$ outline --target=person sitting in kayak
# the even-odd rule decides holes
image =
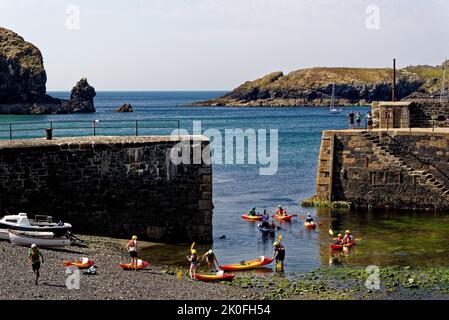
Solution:
[[[256,216],[257,215],[256,212],[256,207],[254,207],[249,211],[248,216]]]
[[[190,279],[195,280],[196,278],[196,272],[198,265],[198,260],[197,251],[194,249],[191,250],[191,255],[189,256],[187,256],[187,260],[189,260],[191,264],[190,265],[189,273]]]
[[[219,264],[214,252],[211,248],[209,251],[205,253],[202,257],[202,261],[204,261],[205,258],[207,263],[209,269],[214,271],[215,273],[216,271],[217,273]]]
[[[276,270],[280,272],[283,272],[284,268],[283,265],[285,257],[285,248],[281,242],[280,240],[279,240],[274,243],[274,246],[273,259],[277,260],[276,261]]]
[[[287,215],[287,211],[284,209],[283,209],[281,205],[279,205],[277,210],[276,213],[277,215],[282,217]]]
[[[138,236],[134,235],[131,240],[127,243],[126,248],[130,255],[131,259],[131,265],[137,272],[138,257],[137,238],[137,237]]]
[[[348,244],[352,242],[353,241],[353,237],[350,230],[346,230],[345,235],[343,238],[343,242],[344,244]]]
[[[343,239],[342,234],[337,234],[339,235],[335,238],[334,239],[334,244],[337,245],[342,245],[343,243]]]
[[[307,214],[307,216],[305,220],[306,222],[310,223],[314,222],[314,221],[310,214]]]

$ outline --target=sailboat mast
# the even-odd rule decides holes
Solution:
[[[443,77],[442,82],[440,96],[440,100],[439,98],[440,103],[443,102],[443,97],[445,93],[445,86],[446,78],[447,68],[447,64],[448,60],[446,59],[445,58],[444,66]]]
[[[335,101],[334,103],[335,97],[335,84],[334,82],[332,89],[331,103],[330,108],[331,110],[334,109]]]

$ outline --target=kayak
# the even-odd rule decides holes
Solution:
[[[256,221],[260,221],[262,220],[262,216],[250,216],[246,214],[241,216],[243,217],[242,218],[247,220]]]
[[[259,223],[258,226],[257,226],[260,231],[265,232],[270,232],[270,228],[262,227],[261,223],[260,225]]]
[[[308,229],[315,229],[316,227],[316,223],[312,222],[304,222],[304,226]]]
[[[274,218],[281,221],[291,221],[294,216],[295,218],[295,215],[279,216],[281,215],[276,214],[272,216]]]
[[[344,248],[350,248],[354,246],[355,245],[355,241],[353,239],[353,241],[347,244],[342,245],[332,244],[330,245],[333,250],[342,250]]]
[[[258,259],[247,261],[243,261],[240,263],[228,265],[220,266],[220,268],[224,271],[236,271],[253,269],[272,263],[274,259],[269,258],[262,256],[261,255]]]
[[[236,274],[226,274],[223,272],[218,272],[215,274],[196,274],[195,279],[202,281],[208,282],[215,281],[229,281],[234,279],[235,275]]]
[[[75,266],[79,268],[80,269],[86,269],[94,265],[94,261],[89,259],[85,257],[83,257],[76,261],[64,261],[65,266],[67,267],[71,266]]]
[[[138,259],[137,264],[137,270],[140,270],[145,268],[150,265],[149,263],[140,259]],[[123,270],[135,270],[131,263],[123,263],[118,265],[120,266]]]

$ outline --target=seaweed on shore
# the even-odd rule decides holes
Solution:
[[[350,209],[352,205],[348,202],[344,201],[332,201],[319,199],[317,196],[314,196],[309,198],[302,201],[301,204],[302,207],[320,207],[336,209]]]

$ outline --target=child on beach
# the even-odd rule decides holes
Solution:
[[[211,249],[203,255],[202,260],[206,259],[206,261],[208,265],[209,270],[212,270],[217,273],[219,264],[215,254],[213,250]]]
[[[196,272],[198,265],[198,260],[197,251],[194,249],[191,250],[191,255],[186,258],[191,262],[189,272],[190,279],[195,280],[196,278]]]
[[[30,249],[28,253],[28,258],[31,264],[33,272],[34,272],[35,276],[35,285],[38,285],[38,280],[40,275],[40,271],[41,263],[43,264],[44,262],[44,258],[42,254],[39,250],[36,244],[32,244]]]
[[[274,258],[276,262],[276,270],[279,272],[283,272],[284,270],[285,249],[285,248],[281,242],[282,241],[282,237],[283,236],[279,235],[278,240],[274,244],[273,260]]]
[[[360,129],[361,125],[362,116],[360,112],[358,112],[356,116],[357,129]]]
[[[130,255],[131,259],[131,264],[133,268],[137,271],[138,257],[137,237],[137,236],[134,235],[131,240],[130,240],[126,246],[126,248]]]

